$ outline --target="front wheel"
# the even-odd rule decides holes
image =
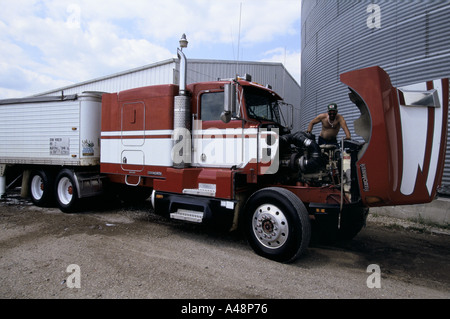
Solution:
[[[245,218],[246,223],[245,225],[247,238],[250,245],[254,250],[258,254],[269,259],[281,262],[293,262],[302,254],[303,254],[309,245],[311,234],[311,227],[307,210],[301,200],[291,192],[282,188],[273,187],[260,190],[251,196],[246,205]]]
[[[58,175],[56,179],[56,199],[60,210],[66,213],[73,213],[77,211],[79,207],[80,200],[78,197],[78,193],[76,185],[76,182],[73,171],[67,169],[63,169]]]

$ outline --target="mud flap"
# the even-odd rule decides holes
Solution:
[[[309,203],[309,213],[314,215],[314,217],[311,222],[312,229],[312,233],[311,244],[328,244],[332,243],[336,241],[338,237],[339,218],[340,212],[340,205],[338,204]]]
[[[353,205],[346,205],[341,213],[339,227],[338,235],[338,239],[348,240],[354,238],[362,229],[366,224],[369,209],[368,207],[364,207],[358,204]]]
[[[322,243],[329,244],[341,240],[353,239],[361,230],[365,226],[369,208],[363,206],[359,203],[344,205],[342,212],[340,210],[340,206],[335,204],[331,204],[311,203],[309,206],[309,212],[314,214],[314,218],[312,222],[313,232],[313,237],[312,239],[314,243]]]

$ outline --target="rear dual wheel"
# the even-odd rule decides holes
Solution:
[[[31,200],[36,206],[43,207],[51,206],[55,202],[55,198],[58,206],[63,212],[68,213],[76,212],[79,207],[80,200],[78,197],[78,192],[76,186],[76,182],[73,171],[63,168],[55,178],[51,171],[43,170],[33,170],[30,175],[29,187]]]
[[[63,212],[68,213],[72,213],[77,211],[79,207],[80,200],[78,197],[78,193],[76,185],[76,181],[74,175],[72,171],[68,169],[62,169],[56,178],[56,190],[55,188],[56,199],[58,206]]]
[[[263,189],[252,195],[248,201],[245,214],[246,218],[246,234],[249,243],[256,253],[266,258],[281,262],[292,262],[305,252],[309,244],[311,236],[311,227],[307,210],[301,200],[291,192],[282,188],[272,187]]]
[[[42,170],[33,170],[30,175],[29,184],[30,196],[33,203],[37,206],[42,207],[46,207],[53,203],[54,197],[54,177],[50,172]]]

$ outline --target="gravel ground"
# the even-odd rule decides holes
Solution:
[[[431,298],[446,299],[450,297],[450,237],[448,231],[381,216],[370,216],[366,227],[351,241],[340,242],[330,246],[311,246],[305,255],[293,264],[281,264],[256,256],[239,233],[213,233],[200,226],[167,220],[152,213],[149,202],[139,206],[127,206],[117,203],[78,214],[65,214],[54,208],[38,208],[14,195],[0,202],[0,298],[25,299],[94,299],[125,298],[180,299],[286,299],[309,298],[331,299],[346,298]],[[381,273],[380,288],[368,288],[368,278],[373,274],[367,266],[377,264]],[[68,265],[77,264],[79,272],[68,272]],[[80,288],[76,288],[72,278],[78,274]]]

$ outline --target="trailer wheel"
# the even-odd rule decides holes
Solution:
[[[67,169],[63,169],[58,175],[56,179],[56,198],[59,209],[65,213],[73,213],[78,210],[79,206],[80,199],[78,197],[78,193],[75,178],[73,172]]]
[[[41,207],[45,207],[49,205],[53,202],[54,197],[53,190],[53,178],[51,174],[43,170],[33,170],[30,175],[29,183],[29,187],[31,199],[33,203],[37,206]]]
[[[266,258],[281,262],[293,262],[306,250],[309,244],[311,236],[311,227],[307,210],[301,200],[291,192],[282,188],[272,187],[260,190],[251,196],[247,203],[245,213],[245,225],[247,238],[250,245],[256,253]]]

